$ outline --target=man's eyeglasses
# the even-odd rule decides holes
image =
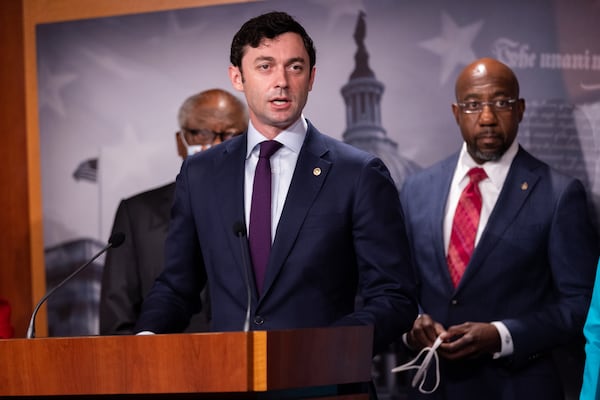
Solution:
[[[239,134],[239,132],[215,132],[209,129],[191,129],[183,127],[181,129],[181,133],[187,133],[194,137],[199,137],[203,142],[212,143],[218,138],[222,141],[224,141],[230,138]]]
[[[513,106],[517,101],[519,99],[500,99],[487,102],[473,100],[460,103],[456,103],[461,109],[463,113],[468,114],[477,113],[481,113],[486,105],[490,107],[494,112],[504,112],[513,110]]]

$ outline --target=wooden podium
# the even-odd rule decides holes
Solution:
[[[249,399],[293,399],[318,398],[351,400],[368,399],[363,384],[371,379],[372,327],[347,327],[267,331],[157,335],[139,336],[105,336],[57,338],[16,339],[0,340],[0,398],[7,396],[22,396],[33,397],[50,396],[80,398]]]

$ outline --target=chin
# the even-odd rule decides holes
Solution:
[[[478,159],[484,162],[492,161],[496,161],[500,159],[504,153],[499,151],[493,152],[484,152],[478,151],[476,154]]]

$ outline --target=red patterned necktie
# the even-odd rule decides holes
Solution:
[[[453,283],[456,288],[468,264],[473,251],[479,222],[482,203],[481,193],[478,186],[479,182],[487,177],[483,168],[473,168],[467,172],[470,179],[468,184],[463,191],[458,202],[454,216],[447,259],[450,275]]]
[[[271,175],[270,157],[283,145],[275,140],[265,141],[260,143],[260,150],[259,159],[256,167],[252,194],[248,240],[249,238],[250,251],[255,277],[255,282],[259,293],[261,294],[271,247]]]

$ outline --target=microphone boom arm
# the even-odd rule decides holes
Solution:
[[[69,281],[76,275],[88,266],[110,248],[112,247],[116,248],[122,244],[125,238],[124,233],[115,233],[110,237],[108,244],[91,259],[79,267],[67,277],[45,294],[35,307],[31,317],[27,331],[26,338],[35,338],[35,318],[40,308],[47,299],[57,290]]]

